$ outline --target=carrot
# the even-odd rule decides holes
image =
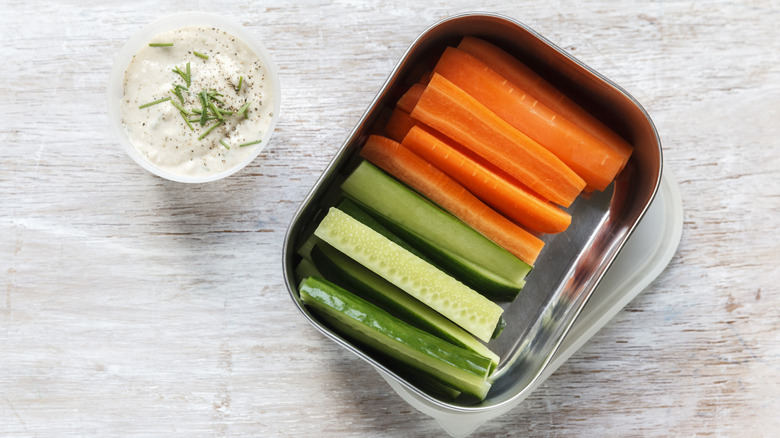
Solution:
[[[431,77],[432,77],[433,72],[429,70],[423,74],[419,81],[419,83],[421,83],[425,85],[429,82]]]
[[[409,114],[409,113],[399,108],[395,108],[392,112],[385,126],[385,132],[388,137],[400,143],[413,126],[417,123]]]
[[[425,88],[425,85],[421,83],[416,83],[409,88],[402,96],[397,102],[396,107],[410,114],[416,104]]]
[[[629,143],[567,96],[541,77],[515,57],[496,46],[484,40],[466,35],[457,47],[470,54],[483,62],[517,86],[521,88],[559,114],[615,150],[623,157],[623,167],[634,149]]]
[[[622,167],[623,158],[619,153],[559,115],[520,88],[511,83],[478,59],[466,52],[449,46],[440,58],[434,70],[466,92],[510,124],[549,150],[586,181],[587,186],[603,191],[612,181]]]
[[[363,157],[395,177],[461,220],[486,237],[532,266],[544,245],[543,241],[501,215],[478,199],[457,182],[435,167],[397,142],[382,136],[371,135],[367,140],[360,153]]]
[[[431,127],[476,153],[503,170],[538,194],[555,203],[567,207],[572,203],[585,186],[585,181],[552,153],[509,124],[465,92],[435,72],[419,101],[411,113],[412,117]]]
[[[519,224],[532,230],[544,233],[556,233],[564,231],[570,224],[571,215],[513,181],[499,170],[491,167],[446,138],[441,138],[418,126],[413,126],[403,140],[401,144],[442,171],[461,184],[485,203]]]

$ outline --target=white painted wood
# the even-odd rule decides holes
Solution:
[[[293,212],[368,105],[399,57],[418,34],[441,17],[476,9],[505,14],[522,21],[628,90],[647,108],[662,137],[667,168],[680,182],[686,217],[680,249],[664,274],[518,408],[479,429],[474,436],[763,436],[776,435],[780,422],[780,303],[778,292],[780,245],[780,122],[780,9],[775,1],[711,2],[560,1],[552,2],[396,2],[383,6],[358,1],[256,2],[97,2],[89,6],[76,2],[33,4],[5,0],[0,21],[3,56],[0,67],[0,436],[443,436],[435,422],[406,405],[373,370],[316,333],[291,304],[280,273],[282,239]],[[163,15],[187,9],[204,9],[234,18],[266,42],[280,68],[284,90],[281,119],[271,146],[245,170],[220,182],[195,187],[173,183],[148,175],[126,156],[113,137],[106,118],[105,88],[113,53],[141,26]]]

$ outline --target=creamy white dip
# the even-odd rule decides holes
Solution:
[[[273,118],[273,85],[260,58],[243,42],[228,32],[215,28],[193,26],[159,34],[152,39],[151,44],[167,43],[173,46],[157,47],[146,46],[135,54],[125,73],[123,86],[124,94],[121,104],[122,122],[131,143],[138,152],[156,167],[175,174],[187,176],[207,176],[232,168],[251,156],[262,143],[248,144],[262,140]],[[215,118],[201,125],[198,111],[202,111],[202,102],[200,94],[204,89],[221,101],[210,100],[216,108],[223,110],[221,124],[214,126],[220,120]],[[187,86],[184,78],[175,69],[185,72],[188,61],[190,68],[188,92],[180,89],[181,100],[174,90],[174,85]],[[170,99],[144,108],[140,106],[166,98]],[[236,114],[248,103],[245,113]],[[213,112],[206,112],[213,118]]]

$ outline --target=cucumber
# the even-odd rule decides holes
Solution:
[[[487,377],[493,364],[490,360],[471,351],[453,345],[401,321],[378,307],[358,297],[333,283],[310,276],[299,285],[300,299],[340,333],[349,338],[369,346],[431,376],[456,390],[484,399],[490,387]]]
[[[483,341],[489,342],[503,312],[501,307],[445,273],[428,263],[333,206],[314,231],[315,235],[353,259],[429,306]]]
[[[505,279],[451,252],[439,247],[424,239],[407,229],[356,201],[347,198],[337,204],[338,208],[416,255],[441,269],[470,287],[491,299],[498,301],[513,301],[521,290],[525,283],[524,279],[517,283]]]
[[[423,303],[329,245],[324,243],[319,243],[311,251],[311,259],[322,277],[345,288],[407,323],[456,345],[473,351],[490,359],[495,369],[501,358],[464,330]]]
[[[337,208],[379,233],[426,261],[441,269],[455,278],[462,281],[468,286],[485,295],[485,290],[477,288],[463,279],[469,277],[473,279],[484,275],[472,272],[471,265],[458,264],[459,262],[452,260],[453,264],[445,263],[449,266],[455,267],[451,270],[443,269],[441,264],[437,263],[429,258],[397,235],[392,232],[386,227],[376,218],[352,201],[348,199],[344,199],[337,204]],[[514,299],[519,291],[518,287],[508,287],[503,292],[502,298],[507,298]],[[506,325],[502,315],[492,336],[492,340],[498,337]],[[495,294],[488,298],[498,298]],[[477,281],[477,285],[483,285],[485,284]],[[492,292],[497,292],[494,288]]]
[[[296,283],[300,283],[304,279],[311,276],[315,276],[322,277],[321,273],[310,259],[302,259],[296,267],[294,271]]]
[[[458,219],[428,201],[367,161],[362,161],[340,186],[344,194],[380,217],[385,218],[383,225],[448,269],[482,275],[481,279],[468,280],[470,284],[474,281],[482,281],[482,285],[476,287],[501,297],[512,299],[524,285],[526,275],[531,271],[532,267],[485,237]],[[491,283],[496,290],[490,288]]]
[[[346,197],[336,204],[337,208],[397,244],[422,259],[432,264],[436,263],[416,248],[391,231],[375,216],[369,213],[366,208],[360,206],[355,202]]]

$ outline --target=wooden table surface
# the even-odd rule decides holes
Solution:
[[[361,1],[253,2],[72,2],[32,4],[5,0],[0,21],[0,148],[0,435],[34,437],[107,436],[445,436],[435,421],[407,405],[368,366],[316,332],[292,304],[281,275],[281,245],[292,214],[366,108],[407,46],[428,26],[447,16],[476,9],[505,14],[526,24],[628,90],[650,113],[663,141],[666,169],[678,179],[685,210],[684,230],[678,252],[662,275],[515,410],[479,428],[473,436],[776,436],[780,427],[780,214],[780,9],[777,2],[607,1],[511,1],[402,1],[383,6]],[[235,18],[265,42],[281,70],[283,91],[281,118],[269,149],[239,174],[207,185],[183,185],[156,178],[139,167],[122,151],[107,122],[105,88],[114,53],[142,26],[164,15],[196,8]]]

